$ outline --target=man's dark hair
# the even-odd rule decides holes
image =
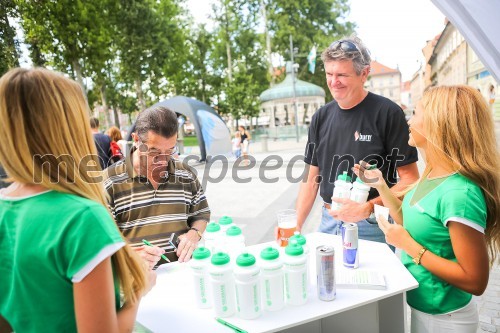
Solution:
[[[99,120],[97,118],[93,117],[91,117],[90,120],[90,127],[93,129],[97,129],[99,126]]]
[[[175,112],[165,107],[159,106],[155,106],[146,109],[140,113],[136,121],[135,133],[143,140],[145,139],[149,130],[165,138],[170,138],[177,134],[178,126],[177,116]]]

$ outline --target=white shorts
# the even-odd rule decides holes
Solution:
[[[243,154],[247,154],[248,153],[248,149],[249,143],[246,139],[244,142],[243,140],[242,147],[241,149]]]
[[[411,308],[411,333],[476,333],[477,331],[479,321],[477,307],[475,301],[471,300],[465,307],[449,313],[440,315],[431,315]]]

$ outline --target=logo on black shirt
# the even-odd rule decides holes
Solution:
[[[359,132],[357,131],[354,133],[355,141],[360,141],[371,142],[372,136],[373,135],[368,135],[362,134]]]

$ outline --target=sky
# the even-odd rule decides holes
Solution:
[[[423,60],[422,49],[428,40],[432,39],[444,29],[444,15],[434,6],[430,0],[350,0],[351,10],[346,19],[357,24],[356,32],[371,52],[372,58],[385,65],[392,68],[399,67],[404,81],[409,80],[418,69]],[[207,22],[209,13],[211,12],[210,1],[206,0],[187,0],[188,7],[196,22]]]

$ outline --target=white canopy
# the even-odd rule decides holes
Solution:
[[[451,22],[460,32],[464,37],[494,78],[500,83],[500,0],[431,0],[435,5]]]

